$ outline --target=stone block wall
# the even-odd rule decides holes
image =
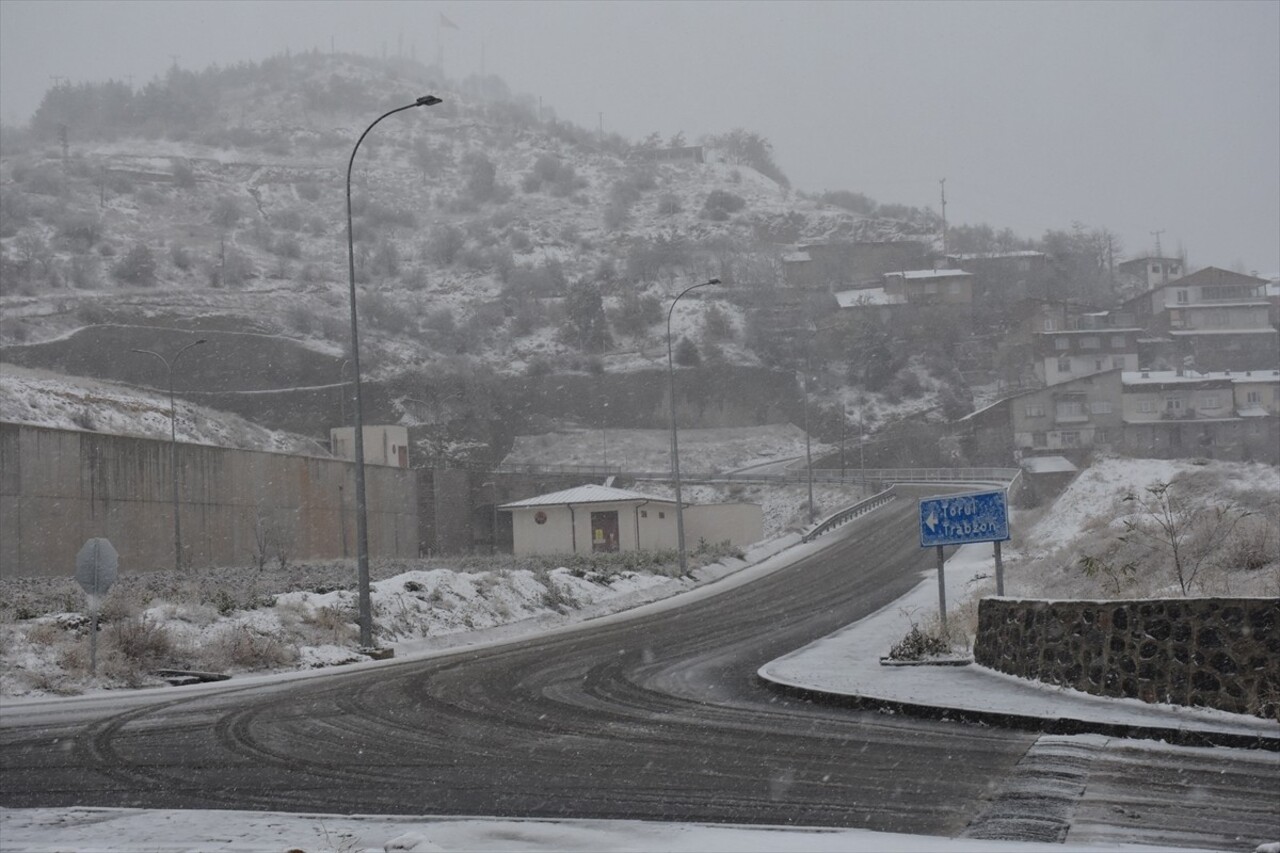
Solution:
[[[1207,707],[1280,719],[1280,598],[1202,598],[1095,601],[1050,601],[987,598],[979,603],[979,625],[974,647],[975,662],[1009,674],[1105,696],[1138,698],[1144,701]]]

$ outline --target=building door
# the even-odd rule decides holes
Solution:
[[[619,548],[619,524],[617,511],[591,512],[592,546],[592,552],[617,552]]]

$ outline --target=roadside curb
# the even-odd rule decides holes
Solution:
[[[1029,715],[980,710],[961,709],[854,694],[836,693],[775,681],[758,673],[754,676],[758,684],[781,695],[816,704],[862,710],[871,710],[925,719],[971,723],[996,727],[1058,735],[1097,734],[1122,738],[1160,740],[1179,746],[1228,747],[1280,752],[1280,736],[1251,735],[1215,731],[1210,729],[1112,723],[1064,717],[1047,718]]]

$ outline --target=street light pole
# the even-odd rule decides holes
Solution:
[[[346,201],[351,327],[351,358],[354,386],[354,432],[356,487],[359,632],[359,642],[364,649],[373,647],[367,521],[366,487],[364,463],[362,396],[359,355],[351,192],[351,175],[356,154],[362,141],[379,122],[393,114],[416,107],[437,105],[443,101],[436,96],[426,95],[417,98],[415,102],[388,111],[373,121],[360,136],[352,150],[346,175]]]
[[[167,372],[167,379],[170,408],[171,432],[171,467],[175,561],[175,571],[181,571],[182,552],[179,501],[179,488],[176,441],[176,406],[173,381],[174,369],[178,360],[187,350],[206,343],[207,339],[200,339],[183,347],[170,359],[166,359],[158,353],[151,350],[133,349],[132,352],[154,356],[164,364]]]
[[[679,299],[696,288],[721,284],[720,278],[712,278],[707,281],[690,286],[675,297],[669,307],[666,330],[670,393],[671,449],[671,463],[675,492],[677,528],[678,562],[681,575],[687,574],[687,560],[678,452],[678,437],[676,411],[675,376],[671,335],[671,320],[674,309]]]

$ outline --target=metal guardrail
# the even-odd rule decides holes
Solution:
[[[843,472],[836,469],[813,469],[814,483],[833,483],[860,484],[868,482],[907,483],[936,482],[1012,482],[1021,471],[1017,468],[917,468],[849,469]],[[709,482],[808,483],[808,473],[802,469],[776,473],[756,473],[682,472],[682,480]],[[662,480],[670,478],[670,471],[641,473],[627,471],[627,476],[640,480]]]
[[[542,474],[587,475],[616,476],[624,473],[620,466],[591,465],[552,465],[503,463],[490,470],[496,473],[529,474],[537,475]]]
[[[878,493],[832,515],[820,522],[811,530],[803,535],[801,541],[807,543],[820,536],[852,520],[889,503],[896,498],[896,486],[891,486],[882,492]]]

